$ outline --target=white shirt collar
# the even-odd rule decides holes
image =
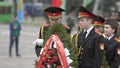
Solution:
[[[94,27],[93,26],[91,27],[87,30],[85,30],[83,31],[87,31],[86,38],[90,32]]]
[[[106,39],[110,40],[114,35],[111,36]]]

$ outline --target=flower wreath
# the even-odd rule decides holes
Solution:
[[[40,56],[38,60],[37,66],[35,67],[40,68],[71,68],[73,67],[69,66],[71,62],[72,64],[73,60],[71,58],[70,60],[69,54],[70,56],[69,50],[66,48],[64,48],[63,44],[59,38],[56,34],[52,34],[54,35],[51,35],[49,39],[47,41],[44,48],[41,49]]]

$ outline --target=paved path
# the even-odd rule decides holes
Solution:
[[[35,52],[34,49],[34,45],[32,43],[37,37],[38,35],[39,27],[38,27],[22,26],[22,29],[20,37],[20,42],[19,47],[20,53],[22,57],[16,57],[15,54],[15,47],[13,47],[13,52],[12,50],[13,56],[14,57],[10,57],[8,56],[9,40],[9,25],[7,24],[0,24],[0,68],[34,68],[34,61],[36,58]],[[74,34],[74,31],[73,32]]]
[[[19,47],[20,53],[22,57],[16,57],[15,54],[15,47],[13,47],[13,52],[12,50],[13,55],[14,56],[10,58],[8,55],[9,41],[9,25],[5,24],[0,24],[0,68],[33,68],[34,66],[34,61],[36,58],[36,56],[34,50],[34,45],[32,43],[37,37],[38,35],[39,27],[34,27],[22,26],[22,29],[20,38],[20,42]]]

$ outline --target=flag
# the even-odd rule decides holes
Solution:
[[[83,6],[86,7],[94,0],[83,0]]]
[[[18,22],[20,22],[21,23],[23,19],[24,15],[24,9],[23,0],[16,0],[17,4],[17,10]]]
[[[66,8],[66,0],[52,0],[52,2],[51,6],[56,7],[57,7],[61,8],[65,10]],[[62,23],[66,22],[65,18],[66,20],[65,16],[65,12],[63,12],[62,15],[62,22],[60,23],[64,22]]]
[[[66,9],[66,0],[62,0],[62,3],[61,8]]]
[[[52,4],[50,4],[54,7],[59,7],[63,9],[65,9],[66,5],[66,0],[52,0]]]

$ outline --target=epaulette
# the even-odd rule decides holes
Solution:
[[[116,37],[113,39],[118,42],[120,42],[120,39]]]
[[[69,29],[70,29],[70,27],[66,25],[63,25],[64,28]]]
[[[44,26],[42,27],[49,27],[51,25],[47,23],[46,23],[42,25]]]
[[[50,26],[50,24],[46,23],[44,24],[43,24],[40,31],[41,37],[42,39],[43,37],[44,33],[43,35],[44,31],[44,28],[46,28]]]
[[[102,33],[96,29],[95,28],[95,32],[99,35],[102,35]]]

